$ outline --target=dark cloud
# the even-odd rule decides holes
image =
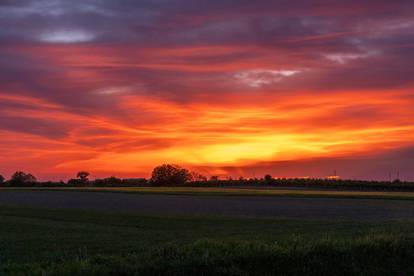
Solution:
[[[15,37],[23,39],[36,40],[41,33],[56,30],[78,29],[94,33],[98,41],[124,41],[144,43],[172,44],[218,42],[267,42],[285,38],[297,38],[352,29],[357,24],[362,24],[369,19],[376,22],[396,18],[410,18],[414,4],[410,1],[328,1],[303,1],[299,2],[283,1],[214,1],[192,2],[176,0],[172,1],[82,1],[45,0],[41,1],[17,1],[0,3],[0,18],[3,28],[1,34],[4,39]]]
[[[52,139],[62,138],[66,137],[70,129],[74,126],[66,125],[62,124],[62,122],[58,122],[51,120],[47,120],[38,118],[34,118],[17,116],[11,116],[0,112],[0,130],[12,131],[17,132],[25,133],[42,136]]]
[[[117,122],[117,127],[143,128],[147,125],[167,126],[170,118],[162,113],[163,103],[167,102],[173,107],[204,103],[211,106],[239,103],[247,105],[257,102],[257,106],[269,104],[263,98],[273,101],[276,109],[283,100],[292,106],[301,106],[298,112],[310,108],[294,98],[313,96],[323,98],[332,93],[346,93],[350,96],[346,103],[326,112],[303,119],[297,126],[278,117],[272,121],[267,118],[261,127],[266,128],[279,120],[282,127],[309,130],[316,124],[335,128],[390,123],[394,118],[401,125],[409,125],[413,114],[406,111],[358,102],[351,96],[361,94],[384,96],[388,91],[405,90],[406,106],[412,103],[414,44],[414,2],[410,0],[322,1],[224,0],[198,1],[176,0],[88,0],[84,1],[48,0],[0,0],[0,96],[6,95],[1,101],[0,130],[31,134],[56,139],[70,138],[77,131],[75,126],[55,118],[29,117],[29,112],[43,111],[48,108],[35,102],[18,102],[7,99],[10,95],[34,99],[57,106],[61,113],[82,116],[90,123],[97,119],[101,124]],[[88,125],[71,142],[92,147],[96,145],[116,151],[174,147],[176,140],[162,138],[150,140],[115,138],[109,126],[102,127],[107,135]],[[216,127],[206,126],[205,131],[216,133],[227,131],[226,122]],[[141,98],[151,102],[146,106],[144,102],[129,107],[125,99]],[[407,108],[404,104],[399,103],[398,108]],[[401,97],[401,91],[397,91],[395,97]]]

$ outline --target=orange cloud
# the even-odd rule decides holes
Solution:
[[[231,98],[224,97],[220,103],[208,102],[179,103],[148,96],[120,95],[119,106],[132,120],[120,120],[110,116],[84,115],[60,108],[56,105],[27,97],[16,97],[4,94],[1,99],[10,101],[23,102],[27,105],[23,113],[11,107],[2,111],[17,118],[46,118],[55,124],[51,126],[65,129],[66,134],[59,137],[25,129],[13,131],[2,131],[2,167],[10,171],[17,168],[33,171],[46,176],[50,170],[63,176],[70,175],[80,169],[87,169],[98,175],[147,175],[153,166],[166,162],[178,163],[192,167],[206,167],[241,166],[268,161],[341,156],[363,152],[370,152],[410,145],[414,136],[414,123],[407,119],[408,114],[413,115],[410,107],[413,103],[405,99],[406,91],[391,93],[333,93],[314,98],[310,93],[284,98],[268,96],[256,97],[256,102],[250,101],[248,96],[231,106]],[[48,132],[57,131],[51,127]]]
[[[172,162],[196,168],[210,168],[202,173],[216,172],[243,175],[247,168],[262,166],[261,172],[283,162],[306,164],[303,160],[339,160],[348,156],[366,156],[406,148],[405,154],[398,153],[404,164],[411,164],[414,157],[410,156],[413,138],[414,69],[412,1],[334,1],[328,4],[315,0],[281,4],[274,1],[242,1],[235,7],[223,1],[207,1],[202,5],[188,5],[172,0],[142,5],[139,1],[117,4],[113,1],[90,1],[86,12],[84,5],[67,5],[60,1],[51,6],[33,1],[17,4],[11,3],[3,7],[0,34],[0,173],[7,175],[18,169],[30,171],[43,179],[72,177],[78,170],[90,170],[96,177],[112,174],[123,176],[148,175],[152,167],[160,163]],[[383,170],[386,166],[377,162],[378,169],[363,163],[367,176],[374,175],[371,170]],[[407,172],[413,169],[396,161],[401,165]]]

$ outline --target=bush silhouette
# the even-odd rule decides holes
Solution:
[[[205,182],[207,181],[207,177],[203,175],[196,172],[190,172],[191,178],[191,180],[189,181]]]
[[[37,180],[33,175],[29,173],[25,173],[21,171],[16,171],[12,176],[10,180],[10,184],[13,185],[18,186],[22,186],[32,184],[36,182],[37,182]]]
[[[268,174],[267,173],[264,177],[265,182],[269,183],[270,182],[273,180],[272,176]]]
[[[109,186],[121,186],[123,182],[122,179],[112,176],[107,178],[101,179],[95,179],[93,186],[100,186],[104,187]]]

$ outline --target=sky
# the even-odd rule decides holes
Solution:
[[[209,176],[260,177],[267,173],[277,177],[324,177],[336,171],[342,178],[363,179],[387,179],[399,175],[404,180],[414,180],[414,1],[394,0],[303,1],[267,0],[211,0],[207,1],[161,0],[71,0],[0,0],[0,173],[7,177],[17,170],[29,171],[42,180],[56,180],[74,177],[79,170],[88,170],[93,177],[148,177],[154,166],[165,163],[179,164]]]

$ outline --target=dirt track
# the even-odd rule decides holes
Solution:
[[[83,209],[113,211],[122,211],[152,214],[206,215],[245,216],[316,219],[375,220],[414,219],[414,201],[404,200],[352,199],[300,198],[274,197],[196,196],[161,195],[147,195],[120,193],[81,192],[37,191],[0,191],[0,205],[8,205],[34,207],[55,208]]]

